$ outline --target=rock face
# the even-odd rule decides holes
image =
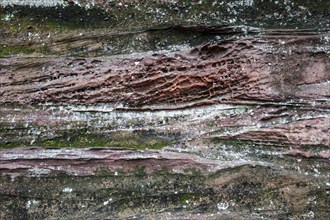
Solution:
[[[329,219],[330,191],[330,113],[330,34],[328,30],[329,1],[303,2],[297,1],[266,3],[262,1],[186,1],[60,1],[52,6],[45,0],[42,7],[31,1],[20,1],[14,6],[4,1],[1,9],[2,38],[0,55],[0,219],[155,219],[223,219]],[[43,14],[50,14],[44,20],[39,17]],[[128,28],[123,27],[123,16]]]
[[[2,67],[1,73],[2,89],[2,104],[13,103],[31,104],[45,102],[64,102],[73,104],[120,103],[129,107],[140,107],[155,104],[187,103],[194,102],[202,104],[206,100],[215,100],[224,102],[247,101],[261,101],[277,102],[289,99],[325,99],[330,95],[328,89],[330,77],[328,73],[330,68],[329,59],[330,44],[326,42],[316,50],[323,50],[315,52],[314,44],[322,44],[322,35],[292,36],[277,36],[275,31],[270,35],[264,35],[234,40],[227,40],[220,43],[209,43],[193,49],[173,53],[137,54],[128,58],[107,57],[70,59],[58,58],[45,58],[35,61],[25,62],[20,59],[10,59]],[[295,34],[292,30],[289,34]],[[312,57],[311,53],[316,53]]]

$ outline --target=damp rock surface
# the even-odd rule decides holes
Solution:
[[[329,219],[330,193],[330,37],[329,26],[330,6],[327,0],[307,1],[294,0],[278,1],[245,0],[241,1],[148,1],[89,1],[26,1],[0,1],[0,219],[272,219]]]

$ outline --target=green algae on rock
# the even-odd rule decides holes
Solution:
[[[330,219],[329,207],[330,139],[329,73],[330,69],[329,0],[308,1],[296,0],[276,1],[246,0],[228,1],[149,0],[137,1],[131,0],[17,1],[2,0],[0,6],[0,219],[218,219]]]

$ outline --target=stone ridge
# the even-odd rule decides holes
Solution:
[[[206,44],[189,51],[165,54],[159,53],[141,58],[126,58],[120,59],[108,57],[71,59],[65,60],[61,58],[41,59],[35,62],[19,59],[8,61],[2,60],[0,93],[2,97],[0,103],[22,103],[63,102],[75,104],[89,104],[104,103],[121,104],[128,107],[140,107],[157,104],[165,105],[170,104],[197,102],[204,100],[217,101],[261,100],[266,101],[278,101],[290,99],[326,99],[329,95],[329,75],[325,73],[330,69],[326,43],[320,52],[311,50],[310,42],[320,42],[319,36],[294,36],[267,35],[259,37],[250,37],[237,40],[230,40],[217,44]],[[315,53],[314,57],[309,55]]]

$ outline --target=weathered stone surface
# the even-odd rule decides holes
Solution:
[[[330,131],[330,35],[328,29],[329,1],[259,1],[95,1],[42,1],[45,7],[31,7],[36,1],[16,2],[21,5],[0,7],[1,24],[0,63],[0,219],[201,219],[329,219]],[[2,1],[1,5],[8,5],[9,1]]]
[[[249,100],[278,101],[290,99],[325,99],[329,96],[330,42],[321,42],[329,34],[317,35],[294,36],[294,32],[287,32],[292,36],[283,36],[286,32],[278,32],[283,35],[278,36],[274,30],[271,35],[263,35],[256,37],[248,37],[237,40],[230,40],[215,44],[207,44],[193,50],[166,54],[137,54],[132,57],[107,57],[74,59],[66,60],[62,58],[43,58],[36,61],[23,59],[3,59],[1,72],[1,103],[19,103],[64,102],[76,104],[117,103],[130,106],[142,106],[150,104],[179,103],[189,102],[217,97],[217,100]],[[323,46],[314,46],[318,44]]]

